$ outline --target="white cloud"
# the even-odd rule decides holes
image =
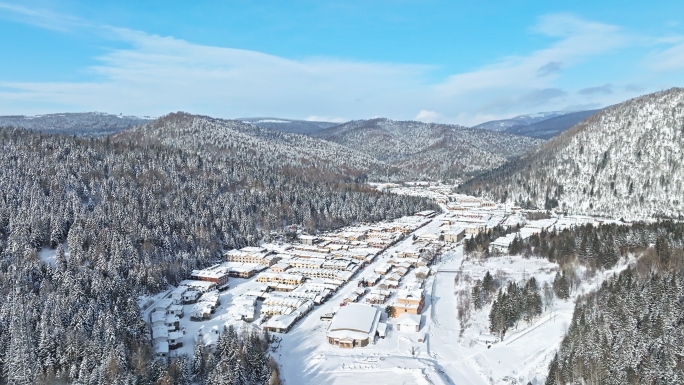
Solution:
[[[0,2],[0,18],[23,23],[32,25],[47,29],[63,32],[69,31],[76,28],[88,26],[83,20],[75,17],[54,12],[50,10],[37,8],[29,8],[18,5]]]
[[[441,115],[437,112],[428,110],[420,110],[418,114],[414,117],[414,120],[418,121],[427,122],[437,122],[441,119]]]
[[[571,68],[594,57],[629,45],[632,39],[617,26],[588,21],[569,15],[549,15],[542,17],[531,30],[556,39],[554,43],[525,55],[505,57],[489,65],[466,72],[455,74],[433,84],[426,81],[434,67],[425,65],[350,61],[325,58],[289,59],[255,51],[195,44],[176,38],[153,35],[138,31],[104,26],[92,27],[78,19],[49,12],[35,11],[0,3],[0,8],[20,19],[35,17],[34,24],[53,29],[94,29],[100,36],[126,43],[129,47],[116,49],[98,58],[98,65],[87,68],[101,80],[88,82],[12,82],[0,80],[0,114],[33,114],[50,112],[95,110],[129,114],[157,116],[179,110],[221,117],[278,116],[338,122],[380,116],[396,119],[410,119],[474,125],[485,120],[505,118],[524,113],[564,109],[579,104],[604,105],[611,104],[635,95],[636,91],[608,78],[615,86],[612,94],[596,92],[583,95],[575,92],[597,84],[577,84],[568,89],[559,83]],[[679,45],[661,53],[669,69],[680,62],[684,49]],[[628,81],[644,84],[639,78]],[[410,111],[420,111],[415,117]]]
[[[671,71],[684,69],[684,44],[679,44],[650,56],[648,60],[648,66],[657,71]]]

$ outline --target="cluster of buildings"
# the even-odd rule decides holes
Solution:
[[[446,244],[443,240],[416,236],[409,242],[405,242],[400,250],[390,255],[387,259],[375,264],[372,272],[359,281],[360,286],[345,297],[343,306],[334,314],[327,314],[320,318],[324,321],[332,321],[326,333],[327,343],[344,348],[361,347],[373,343],[376,337],[384,338],[390,326],[403,333],[418,333],[421,327],[421,314],[425,305],[424,282],[431,273],[430,265]],[[389,320],[382,321],[385,314]],[[425,336],[417,338],[422,340]]]
[[[190,321],[209,321],[221,303],[219,292],[230,288],[231,280],[249,280],[246,290],[231,298],[227,310],[228,315],[237,321],[253,322],[264,330],[283,333],[289,331],[297,321],[306,315],[316,306],[325,303],[331,296],[355,277],[388,248],[405,239],[407,235],[430,222],[437,213],[427,210],[416,215],[365,226],[348,227],[340,231],[316,235],[299,234],[297,242],[263,244],[258,247],[247,247],[226,252],[224,262],[202,269],[192,271],[188,279],[182,282],[164,298],[156,302],[149,314],[149,319],[155,351],[159,356],[167,356],[170,350],[181,346],[185,332],[181,320],[188,314]],[[349,306],[388,305],[390,299],[405,312],[419,313],[423,303],[410,304],[392,296],[402,285],[413,288],[413,295],[420,293],[421,281],[415,277],[427,277],[435,250],[425,246],[416,248],[415,252],[390,258],[383,269],[373,273],[371,279],[355,282],[353,292],[344,298],[343,304]],[[208,347],[219,333],[199,332],[197,337]],[[374,315],[372,325],[365,332],[374,336],[379,323]],[[416,239],[414,245],[428,245],[431,240]],[[359,340],[351,344],[368,344]],[[380,314],[386,313],[372,306]],[[406,278],[412,270],[411,279]]]

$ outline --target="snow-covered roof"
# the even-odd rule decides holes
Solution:
[[[265,328],[284,329],[288,329],[292,323],[296,322],[298,314],[290,314],[286,315],[276,315],[269,319],[264,326]]]
[[[330,326],[329,331],[338,331],[343,330],[354,331],[367,334],[371,332],[375,321],[379,314],[378,309],[372,306],[361,304],[349,304],[349,305],[342,307],[336,314]]]
[[[421,316],[417,314],[402,313],[397,317],[396,324],[402,325],[419,326],[420,326],[421,320]]]

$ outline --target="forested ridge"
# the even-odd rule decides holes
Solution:
[[[574,257],[556,255],[560,264],[568,263],[568,258],[577,258],[587,266],[600,268],[612,266],[621,254],[633,253],[639,257],[637,263],[617,276],[604,281],[598,290],[578,298],[571,323],[558,352],[550,364],[546,384],[678,384],[684,382],[684,224],[669,221],[654,223],[639,223],[632,226],[586,226],[576,231]],[[538,242],[540,249],[548,240],[542,236]],[[543,246],[548,250],[554,247],[553,243]]]
[[[0,303],[0,380],[15,384],[46,383],[106,384],[153,384],[169,380],[175,363],[154,363],[146,330],[136,299],[138,295],[156,293],[186,277],[190,270],[215,262],[226,249],[253,244],[288,225],[300,225],[312,231],[334,228],[359,221],[372,221],[400,216],[436,207],[425,199],[379,193],[336,170],[297,169],[296,163],[278,164],[277,146],[272,157],[234,157],[166,144],[164,140],[138,141],[130,136],[83,138],[33,133],[20,129],[0,129],[0,293],[7,300]],[[44,248],[57,248],[54,266],[39,261],[38,252]],[[192,137],[175,135],[175,140],[190,142]],[[68,246],[68,259],[61,248]],[[172,383],[186,383],[173,377]]]
[[[668,90],[641,96],[604,109],[529,153],[494,170],[485,172],[460,186],[460,192],[488,197],[498,201],[514,202],[524,207],[546,208],[576,214],[600,215],[631,220],[659,217],[664,218],[680,218],[684,213],[684,201],[680,198],[684,190],[684,175],[681,168],[684,163],[684,88],[673,88]]]

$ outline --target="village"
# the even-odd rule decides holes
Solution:
[[[438,310],[455,306],[453,285],[436,279],[436,274],[448,275],[464,267],[462,240],[498,226],[513,230],[490,244],[493,255],[506,254],[514,237],[524,238],[543,230],[560,229],[589,222],[598,223],[596,218],[575,216],[547,216],[541,219],[532,219],[520,208],[491,202],[484,199],[451,193],[451,189],[427,184],[393,188],[395,193],[420,194],[437,200],[443,212],[426,211],[391,221],[359,225],[321,234],[298,234],[295,240],[267,243],[226,252],[224,261],[208,268],[195,271],[177,287],[158,296],[143,312],[149,325],[156,354],[161,357],[185,354],[191,357],[195,344],[202,344],[204,351],[212,351],[225,327],[232,324],[237,330],[273,332],[279,341],[278,360],[281,365],[292,362],[294,356],[303,361],[302,354],[317,356],[317,362],[328,362],[323,357],[343,357],[335,365],[348,365],[342,374],[350,374],[349,368],[387,370],[397,375],[398,365],[405,383],[450,383],[439,362],[438,347],[445,342],[434,334],[445,324],[459,324],[452,310]],[[552,279],[553,263],[529,264],[527,273],[539,272],[546,279]],[[436,296],[435,289],[451,285],[451,297]],[[485,336],[472,336],[473,343],[494,339],[485,332]],[[285,368],[285,378],[303,378],[298,374],[289,374]],[[309,352],[287,352],[309,346]],[[454,318],[447,320],[439,312],[447,312]],[[378,363],[383,354],[389,355],[385,363]],[[320,373],[305,380],[321,380]],[[572,307],[566,309],[566,318],[572,314]],[[365,364],[367,358],[377,364]],[[334,378],[347,378],[337,373]],[[452,331],[443,331],[446,338]],[[409,365],[405,358],[414,358]],[[484,269],[473,276],[483,275]],[[364,358],[358,365],[359,354]]]

